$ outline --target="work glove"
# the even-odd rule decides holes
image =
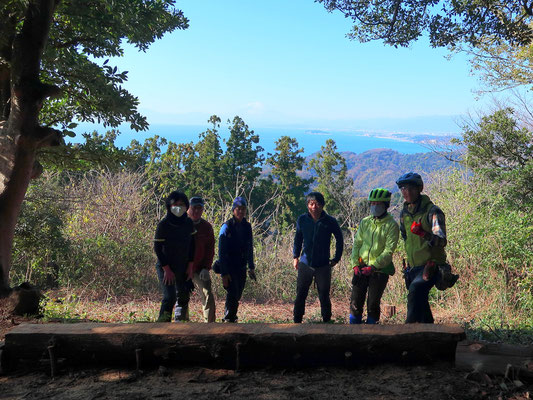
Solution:
[[[414,221],[413,220],[412,226],[411,224],[410,230],[413,234],[417,235],[423,238],[426,234],[425,230],[422,228],[422,224],[420,222]]]
[[[205,268],[201,270],[199,274],[199,277],[201,280],[206,282],[210,280],[209,270]]]
[[[361,270],[359,266],[355,266],[353,267],[354,275],[358,276],[363,273],[361,271]]]
[[[164,272],[163,280],[163,284],[166,285],[166,286],[175,284],[175,276],[174,272],[170,269],[169,265],[165,265],[167,266],[163,266],[162,268]]]
[[[227,289],[229,287],[231,280],[231,276],[228,274],[222,276],[223,283],[223,287]]]
[[[360,267],[361,273],[365,276],[370,276],[372,273],[374,269],[374,267],[372,266],[366,266],[361,268]]]
[[[249,269],[248,271],[248,275],[251,280],[256,281],[257,281],[257,276],[256,278],[255,270],[253,269]]]
[[[437,266],[434,261],[429,260],[426,264],[423,271],[423,275],[422,277],[424,281],[429,281],[435,274],[437,270]]]

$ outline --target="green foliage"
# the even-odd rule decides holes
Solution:
[[[481,80],[485,86],[484,91],[500,91],[515,88],[521,86],[528,86],[530,89],[533,82],[533,72],[532,68],[533,54],[533,43],[520,46],[514,46],[507,43],[500,43],[492,38],[484,38],[475,48],[467,48],[466,52],[472,56],[471,63],[474,71],[479,74]]]
[[[377,2],[372,0],[355,1],[345,0],[317,0],[330,11],[339,11],[354,22],[353,30],[347,36],[365,43],[371,40],[383,40],[385,44],[397,46],[407,46],[427,32],[432,47],[440,47],[453,46],[463,42],[476,46],[484,37],[491,36],[497,42],[520,43],[525,44],[530,42],[533,36],[530,25],[533,12],[526,2],[501,0],[467,1],[443,0],[386,0]]]
[[[212,124],[212,128],[207,130],[199,135],[199,140],[195,146],[195,151],[196,155],[189,174],[192,178],[189,181],[189,191],[192,195],[199,194],[207,198],[216,198],[223,187],[223,170],[222,157],[223,153],[220,142],[220,137],[218,130],[221,121],[219,117],[214,115],[207,121]]]
[[[497,111],[490,115],[482,117],[477,126],[465,128],[462,139],[458,143],[467,147],[466,165],[481,173],[493,182],[501,185],[502,195],[513,203],[512,207],[533,211],[533,133],[529,130],[519,126],[514,116],[514,111],[508,107]]]
[[[144,52],[155,40],[160,38],[167,32],[188,27],[188,21],[180,10],[174,9],[174,0],[92,1],[85,1],[63,1],[59,3],[55,13],[42,63],[41,77],[45,83],[59,86],[62,90],[61,96],[53,100],[47,101],[41,113],[41,121],[46,125],[61,126],[65,129],[73,120],[103,123],[106,126],[116,127],[124,121],[129,122],[132,129],[143,130],[147,128],[146,118],[137,113],[138,99],[122,87],[127,78],[127,71],[118,71],[116,67],[108,65],[109,57],[118,57],[123,55],[122,42],[128,42]]]
[[[60,174],[45,173],[41,178],[35,181],[28,191],[25,202],[23,203],[19,219],[15,232],[13,259],[13,265],[11,271],[11,280],[16,284],[30,280],[40,286],[54,285],[62,282],[61,270],[60,266],[64,265],[67,261],[70,250],[70,242],[64,234],[64,224],[69,206],[65,200],[58,195],[63,189],[63,183]]]
[[[259,136],[254,134],[254,131],[249,129],[248,125],[239,117],[235,116],[233,121],[228,120],[228,124],[233,124],[229,127],[230,135],[226,143],[227,149],[223,157],[223,161],[225,190],[235,196],[248,191],[252,188],[254,180],[259,177],[264,157],[262,156],[263,148],[258,145],[259,141]]]
[[[284,136],[276,141],[276,153],[268,155],[266,162],[272,167],[271,172],[271,176],[276,184],[276,188],[282,194],[276,198],[275,202],[279,216],[280,229],[284,230],[293,224],[299,214],[305,211],[305,194],[309,189],[312,179],[305,179],[298,176],[297,172],[302,170],[305,160],[301,153],[303,153],[303,149],[298,147],[298,143],[296,139]]]
[[[107,169],[116,171],[130,165],[135,165],[136,155],[130,151],[115,147],[115,141],[120,132],[115,130],[111,130],[102,135],[95,131],[82,134],[85,141],[84,143],[70,143],[64,146],[41,148],[38,154],[39,161],[42,163],[46,170],[55,171],[86,171]]]
[[[530,240],[533,235],[533,218],[530,212],[513,209],[505,199],[500,184],[489,180],[482,175],[461,173],[458,171],[447,176],[436,185],[431,186],[430,198],[446,212],[446,222],[448,234],[447,258],[462,277],[460,283],[463,291],[471,296],[480,296],[468,299],[470,308],[482,307],[486,319],[496,318],[502,325],[514,319],[516,315],[533,315],[533,282],[530,273],[533,263],[533,245]]]
[[[326,207],[329,214],[336,215],[341,212],[342,208],[338,197],[338,193],[343,191],[346,187],[351,187],[351,182],[347,177],[347,170],[346,161],[342,155],[337,151],[337,147],[334,140],[328,139],[317,155],[308,162],[308,169],[314,172],[318,184],[316,189],[323,194],[326,202]]]

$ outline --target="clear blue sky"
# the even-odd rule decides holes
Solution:
[[[322,5],[309,0],[238,1],[234,0],[180,0],[177,5],[190,20],[190,29],[177,31],[154,43],[146,53],[140,53],[131,47],[126,47],[125,57],[113,61],[120,69],[129,71],[129,80],[125,87],[140,98],[140,110],[152,124],[205,125],[209,115],[217,114],[224,120],[239,114],[252,128],[275,126],[300,126],[318,129],[393,129],[395,121],[402,120],[403,131],[420,124],[428,124],[428,131],[460,130],[454,125],[457,117],[480,107],[472,90],[479,85],[463,55],[457,55],[448,61],[446,49],[431,49],[424,39],[408,49],[396,49],[377,42],[362,44],[345,38],[352,24],[339,13],[328,13]]]

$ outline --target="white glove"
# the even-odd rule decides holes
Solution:
[[[210,280],[210,277],[209,270],[208,270],[204,268],[204,269],[201,270],[199,274],[199,278],[203,281],[207,281],[206,282]]]

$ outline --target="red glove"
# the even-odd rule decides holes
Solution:
[[[359,266],[354,266],[353,269],[355,275],[357,276],[361,274],[361,271]]]
[[[366,276],[368,276],[372,274],[374,268],[371,266],[361,267],[361,273]]]
[[[425,230],[422,228],[422,224],[419,222],[413,221],[412,226],[411,224],[410,230],[412,233],[421,237],[424,237],[426,234]]]

